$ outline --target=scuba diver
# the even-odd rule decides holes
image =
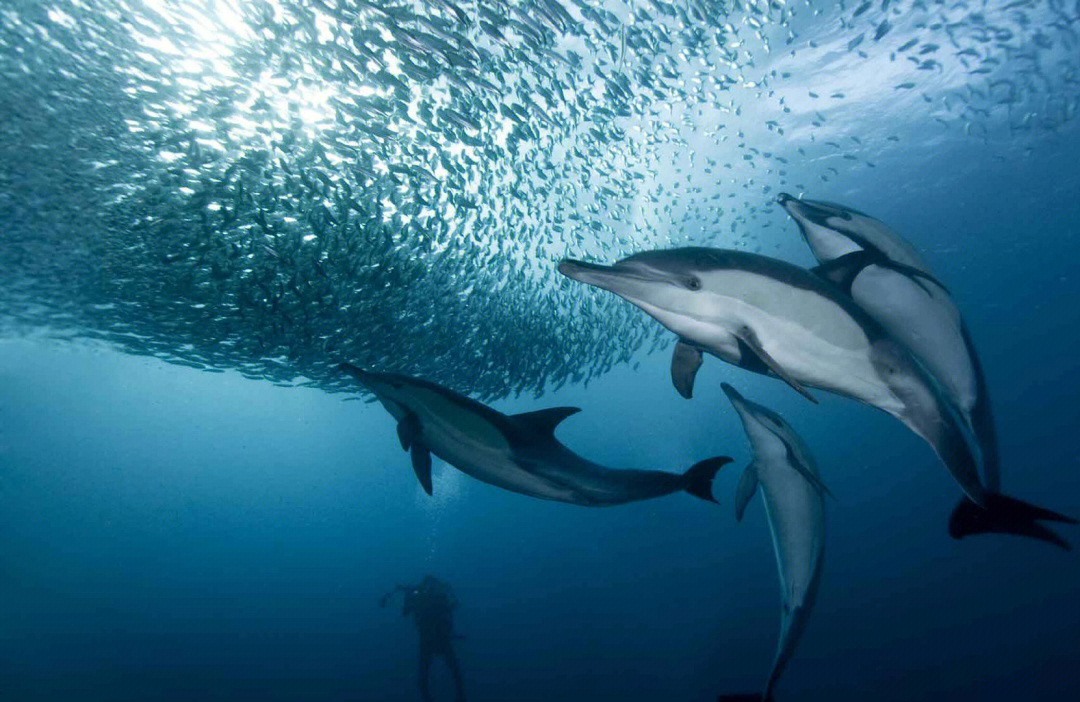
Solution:
[[[424,702],[431,702],[432,698],[429,689],[429,674],[434,655],[442,656],[453,677],[456,690],[456,702],[464,702],[463,682],[457,658],[452,647],[452,640],[459,637],[453,633],[452,611],[458,604],[449,585],[428,574],[419,585],[413,586],[398,585],[380,599],[380,607],[385,607],[390,598],[400,591],[404,594],[402,616],[412,615],[419,635],[419,655],[418,684]]]

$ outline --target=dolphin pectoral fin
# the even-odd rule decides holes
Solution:
[[[671,364],[671,376],[675,387],[681,396],[687,399],[691,398],[696,375],[703,362],[703,356],[701,350],[688,344],[680,339],[676,344],[673,352]]]
[[[425,492],[429,495],[433,495],[433,488],[431,471],[432,463],[429,450],[424,446],[419,443],[413,442],[411,450],[411,458],[414,471]]]
[[[812,402],[817,404],[818,402],[807,390],[784,370],[763,348],[757,336],[751,328],[745,326],[736,337],[759,358],[771,372],[784,381],[795,390]]]
[[[555,428],[568,417],[581,411],[579,407],[556,407],[513,415],[512,418],[521,426],[541,435],[553,435]]]
[[[410,413],[398,423],[397,432],[399,440],[403,449],[408,451],[413,443],[419,440],[421,434],[421,430],[418,417],[414,414]]]
[[[737,485],[735,499],[735,515],[737,521],[741,521],[748,503],[753,496],[757,488],[758,482],[755,463],[751,462],[744,471]]]

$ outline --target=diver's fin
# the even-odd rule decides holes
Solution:
[[[420,426],[419,419],[415,414],[410,412],[405,418],[398,422],[397,431],[399,440],[403,449],[407,451],[413,443],[419,440],[422,432]]]
[[[1000,459],[995,425],[992,413],[987,385],[982,367],[966,326],[961,322],[961,332],[972,362],[976,384],[976,401],[971,411],[970,422],[971,428],[982,455],[984,482],[988,490],[996,492],[1000,489],[1001,472]]]
[[[751,462],[745,469],[737,485],[735,499],[735,514],[737,521],[741,521],[748,503],[753,496],[757,488],[758,482],[755,463]]]
[[[1066,550],[1071,550],[1071,545],[1054,532],[1037,522],[1041,520],[1077,525],[1077,519],[997,493],[988,492],[985,496],[986,507],[982,508],[965,497],[954,509],[949,520],[949,534],[956,540],[969,535],[985,533],[1002,533],[1028,537],[1050,543]]]
[[[713,503],[717,502],[712,493],[712,483],[719,469],[734,460],[724,455],[703,460],[690,467],[683,475],[685,483],[684,490],[694,496]]]
[[[671,375],[674,386],[681,396],[687,399],[691,398],[696,375],[703,362],[703,355],[700,349],[690,345],[680,339],[676,344],[673,352],[671,364]]]
[[[411,458],[414,471],[423,488],[428,495],[433,495],[432,474],[431,476],[432,463],[429,449],[417,442],[413,442],[411,449]]]
[[[581,411],[578,407],[556,407],[512,415],[512,418],[522,426],[540,434],[553,434],[556,426],[568,417]]]
[[[793,378],[765,351],[753,330],[744,326],[737,336],[774,374],[813,403],[817,404],[817,400],[799,383]]]

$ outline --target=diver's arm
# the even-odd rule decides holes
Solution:
[[[412,588],[399,584],[397,584],[394,589],[383,595],[380,599],[380,607],[385,607],[391,597],[398,592],[404,592],[408,593]]]

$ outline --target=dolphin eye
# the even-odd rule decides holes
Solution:
[[[701,283],[700,279],[695,276],[691,276],[687,278],[685,283],[687,288],[692,291],[696,291],[701,289]]]

